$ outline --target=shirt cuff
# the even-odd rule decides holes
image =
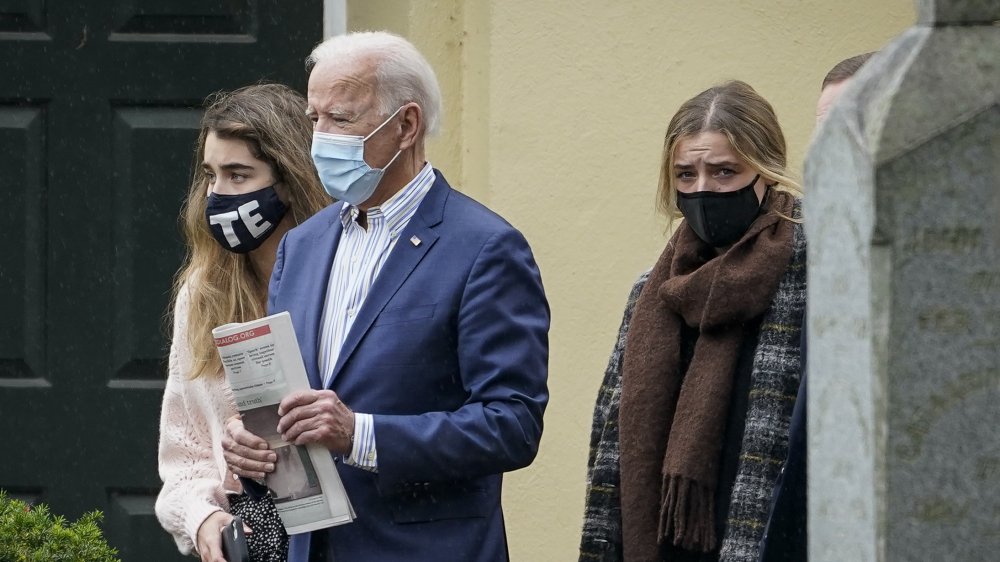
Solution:
[[[344,461],[348,464],[372,472],[377,472],[377,455],[373,423],[373,418],[372,414],[355,413],[354,438],[351,453]]]

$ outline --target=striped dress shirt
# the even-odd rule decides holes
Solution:
[[[353,205],[345,205],[340,217],[343,228],[330,274],[322,323],[318,362],[324,385],[328,387],[345,340],[373,284],[404,229],[435,180],[433,169],[429,161],[405,187],[380,206],[369,208],[366,214],[367,229],[360,226],[357,221],[361,211]],[[355,413],[355,430],[352,451],[345,461],[349,464],[371,471],[377,471],[377,457],[372,414]]]

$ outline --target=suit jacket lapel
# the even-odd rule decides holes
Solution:
[[[300,322],[297,326],[299,342],[304,363],[311,387],[315,389],[323,389],[322,380],[318,362],[319,344],[322,334],[322,319],[325,308],[328,284],[334,258],[343,229],[340,220],[340,209],[343,205],[339,205],[332,217],[329,228],[322,232],[314,242],[320,250],[314,267],[307,267],[302,270],[305,277],[301,286],[304,287],[302,297],[307,306],[296,306],[296,312],[301,315]]]
[[[343,345],[330,381],[331,386],[377,317],[434,244],[439,237],[431,228],[441,222],[445,203],[451,189],[441,174],[435,169],[436,179],[408,224],[402,231],[399,238],[374,283]],[[413,237],[420,242],[415,244]]]

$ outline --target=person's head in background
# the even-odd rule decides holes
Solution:
[[[823,121],[830,108],[840,96],[843,90],[856,73],[875,53],[871,52],[850,57],[836,64],[827,74],[822,83],[820,96],[817,103],[816,118],[817,126]]]

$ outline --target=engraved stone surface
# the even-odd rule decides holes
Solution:
[[[936,16],[935,27],[917,26],[901,35],[863,68],[819,131],[806,162],[806,223],[809,236],[809,428],[810,560],[817,561],[989,560],[1000,552],[1000,334],[1000,27],[993,25],[1000,2],[924,2],[919,8]]]
[[[1000,20],[1000,3],[995,0],[966,0],[962,1],[946,0],[925,0],[918,3],[918,21],[922,24],[955,24],[988,23]]]

